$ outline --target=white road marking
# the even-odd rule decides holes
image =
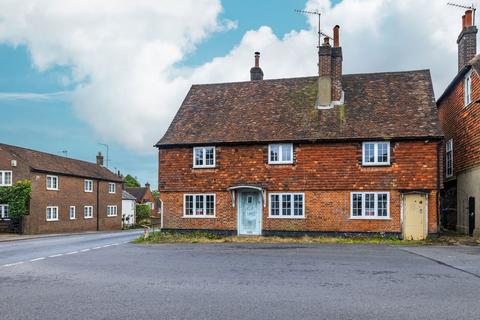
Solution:
[[[80,250],[80,252],[86,252],[92,250],[90,249],[82,249],[84,250]]]
[[[33,262],[46,259],[45,257],[41,257],[39,258],[31,259],[30,262]]]
[[[95,250],[103,248],[99,246],[100,247],[95,247],[91,249],[94,250]]]
[[[104,248],[112,246],[112,244],[107,244],[109,245],[105,245],[100,248]]]
[[[74,251],[72,252],[66,253],[66,255],[68,255],[77,254],[78,252],[79,251]]]
[[[9,267],[19,265],[24,263],[25,262],[21,261],[19,262],[8,264],[3,265],[3,267]]]
[[[53,258],[61,256],[63,256],[63,254],[56,254],[54,255],[48,256],[49,258]]]

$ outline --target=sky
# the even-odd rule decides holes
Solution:
[[[157,151],[153,146],[163,135],[192,84],[240,81],[248,80],[254,51],[261,51],[261,65],[266,79],[316,75],[316,36],[316,18],[295,13],[294,9],[320,10],[322,14],[322,30],[330,34],[334,25],[340,25],[340,41],[343,48],[343,73],[356,73],[430,69],[437,98],[457,72],[457,50],[456,39],[460,31],[462,10],[447,6],[440,0],[187,0],[96,0],[0,0],[0,109],[3,119],[0,129],[0,142],[94,162],[97,151],[106,152],[105,144],[109,145],[109,169],[138,177],[141,183],[150,182],[154,190],[157,185]]]

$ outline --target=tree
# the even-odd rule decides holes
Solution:
[[[132,176],[129,174],[127,174],[124,179],[125,187],[140,187],[140,183]]]

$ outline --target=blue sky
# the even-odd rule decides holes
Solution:
[[[247,80],[253,52],[260,49],[266,78],[316,74],[315,23],[294,12],[295,8],[320,7],[325,14],[325,27],[330,28],[337,23],[341,24],[341,40],[344,45],[344,73],[430,68],[432,72],[436,91],[440,91],[455,73],[456,57],[456,39],[461,12],[454,11],[439,3],[433,4],[427,0],[400,0],[393,2],[385,0],[352,0],[334,1],[332,7],[328,8],[328,0],[222,0],[220,12],[217,0],[186,0],[164,3],[153,1],[150,8],[137,8],[131,1],[103,0],[88,5],[82,0],[63,1],[49,0],[48,4],[60,10],[50,10],[41,0],[20,0],[25,4],[3,7],[0,16],[0,113],[7,116],[0,127],[0,142],[26,147],[56,154],[66,150],[70,157],[94,162],[96,153],[106,149],[98,143],[108,143],[110,147],[110,169],[137,176],[142,183],[149,182],[157,188],[157,154],[153,144],[159,139],[192,83]],[[132,24],[142,26],[143,21],[150,22],[145,29],[128,28]],[[98,42],[97,34],[105,35],[108,41]],[[110,16],[110,9],[124,6],[125,11],[117,10]],[[35,8],[36,12],[26,12],[27,8]],[[37,6],[25,6],[32,1]]]

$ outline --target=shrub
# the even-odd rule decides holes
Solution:
[[[13,218],[20,217],[28,214],[29,203],[31,196],[31,182],[28,180],[21,180],[16,183],[12,186],[0,187],[0,203],[4,203],[9,205],[9,216]]]
[[[149,220],[151,215],[151,209],[149,205],[142,204],[138,204],[137,206],[136,204],[136,217],[137,223],[139,223],[144,220]]]

